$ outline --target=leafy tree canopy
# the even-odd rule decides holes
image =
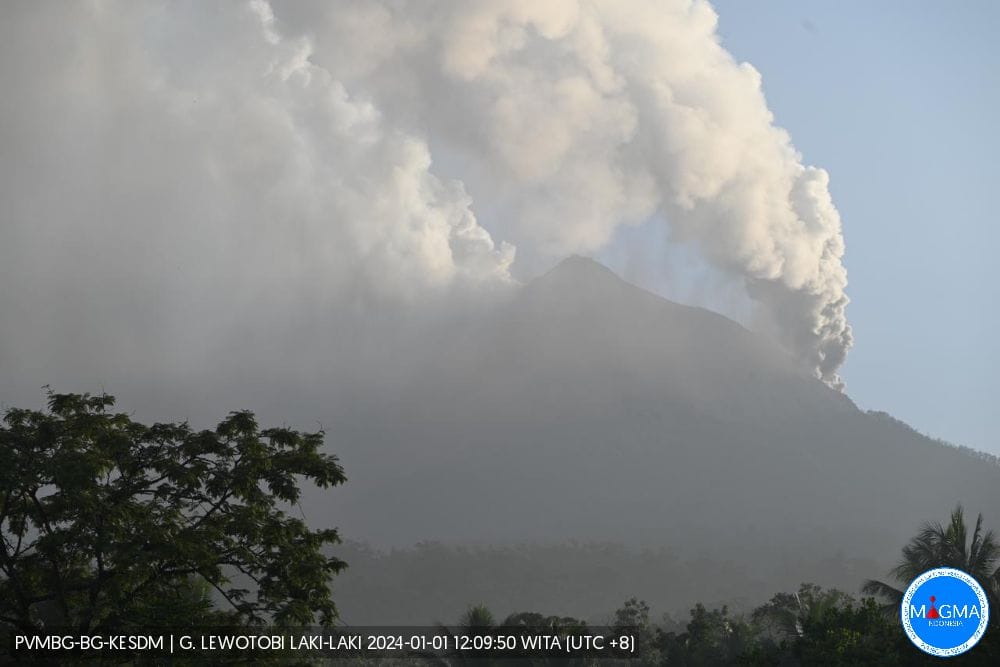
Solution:
[[[337,614],[328,583],[346,564],[322,553],[325,546],[339,541],[336,529],[313,530],[285,510],[298,501],[302,481],[327,489],[347,480],[336,457],[322,452],[324,432],[302,433],[285,428],[260,429],[251,412],[232,412],[213,430],[194,431],[185,423],[144,425],[113,411],[113,396],[48,393],[48,411],[8,409],[0,429],[0,621],[24,631],[37,631],[45,627],[72,627],[82,631],[102,631],[141,622],[173,623],[182,616],[198,622],[306,624],[334,622]],[[213,611],[206,603],[208,593],[224,603],[224,611]]]

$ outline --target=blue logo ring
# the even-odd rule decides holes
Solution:
[[[969,574],[955,568],[935,568],[920,575],[910,584],[903,596],[900,611],[900,616],[904,630],[911,641],[924,652],[939,657],[951,657],[967,652],[983,637],[988,625],[989,607],[985,592],[978,582]],[[924,600],[930,601],[929,610]]]

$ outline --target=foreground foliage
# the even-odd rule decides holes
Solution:
[[[795,593],[780,593],[746,615],[733,615],[728,608],[710,609],[699,603],[692,609],[687,624],[679,625],[666,617],[660,625],[652,621],[648,604],[633,597],[617,610],[610,624],[615,635],[627,633],[635,637],[637,652],[633,664],[698,666],[733,665],[784,666],[815,665],[939,665],[942,660],[920,652],[904,635],[897,614],[903,591],[883,582],[869,581],[863,589],[870,596],[858,599],[842,591],[804,583]],[[961,506],[952,511],[948,524],[928,523],[902,550],[901,562],[891,573],[904,585],[920,574],[936,567],[957,567],[975,576],[987,592],[992,612],[990,626],[982,640],[968,653],[949,659],[949,665],[1000,665],[1000,550],[992,532],[985,529],[982,515],[971,530],[966,525]],[[472,609],[478,618],[493,618],[487,607],[479,606]]]
[[[283,624],[332,623],[338,615],[329,588],[330,580],[345,564],[323,553],[323,546],[340,541],[335,529],[312,530],[282,509],[300,499],[300,482],[307,481],[324,488],[346,481],[336,457],[321,452],[323,433],[301,433],[285,428],[260,429],[250,412],[233,412],[213,430],[193,431],[186,423],[144,425],[113,411],[114,397],[49,393],[48,411],[9,409],[0,428],[0,621],[20,631],[33,632],[56,627],[85,632],[107,631],[131,625],[227,625],[272,622]]]
[[[1000,600],[1000,546],[993,532],[984,528],[982,514],[978,515],[976,523],[971,533],[966,525],[963,508],[959,505],[951,514],[947,525],[935,522],[925,524],[918,533],[903,549],[899,563],[890,573],[903,587],[922,573],[937,567],[949,567],[961,570],[973,576],[983,588],[993,609]],[[864,587],[865,592],[883,598],[887,610],[897,611],[904,594],[901,588],[876,580],[869,580]]]
[[[302,433],[284,428],[260,429],[250,412],[233,412],[213,430],[194,431],[186,424],[144,425],[113,411],[113,397],[50,393],[47,411],[8,410],[0,427],[0,635],[11,630],[33,633],[60,629],[96,633],[130,628],[332,624],[337,617],[329,582],[346,565],[326,549],[340,539],[335,529],[314,530],[285,511],[299,500],[302,481],[326,488],[346,481],[336,457],[322,453],[323,433]],[[897,614],[903,588],[920,573],[936,567],[954,567],[972,574],[987,591],[993,612],[986,635],[972,651],[949,661],[958,665],[1000,665],[1000,544],[979,515],[971,529],[958,506],[945,524],[927,523],[902,550],[901,562],[890,573],[898,585],[872,580],[862,589],[869,597],[858,599],[841,591],[804,583],[797,592],[779,593],[747,615],[695,605],[686,624],[652,621],[647,603],[632,597],[607,622],[614,634],[635,637],[635,665],[922,665],[940,662],[914,648],[902,633]],[[512,614],[499,623],[486,605],[475,605],[452,628],[440,627],[446,634],[526,636],[541,629],[554,636],[582,632],[588,625],[579,619],[526,612]],[[411,655],[427,664],[483,664],[489,653],[462,648],[443,655]],[[540,666],[565,655],[523,654]]]

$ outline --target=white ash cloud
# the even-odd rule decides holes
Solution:
[[[694,244],[713,266],[743,279],[759,307],[758,320],[830,385],[841,386],[837,371],[853,341],[846,316],[844,249],[839,216],[830,198],[827,172],[803,164],[787,133],[776,125],[763,95],[760,74],[749,64],[737,62],[719,43],[716,14],[707,2],[676,0],[671,2],[603,0],[440,2],[275,2],[277,15],[296,31],[313,36],[317,48],[312,57],[348,85],[365,89],[394,122],[426,137],[457,164],[478,209],[487,211],[492,233],[514,243],[526,260],[601,250],[621,225],[634,225],[656,216],[671,228],[671,238]]]
[[[4,313],[22,313],[1,323],[6,355],[108,345],[107,354],[143,357],[150,347],[187,355],[192,345],[221,346],[255,319],[295,328],[315,310],[347,316],[362,303],[415,302],[435,293],[509,285],[515,245],[522,263],[540,266],[569,253],[598,253],[621,227],[655,219],[670,227],[671,237],[694,245],[713,266],[745,280],[767,329],[831,385],[851,343],[840,223],[823,170],[803,165],[786,132],[775,126],[755,69],[735,61],[718,42],[715,13],[706,2],[380,0],[316,2],[254,0],[246,3],[12,3],[0,9],[0,78],[6,95],[0,105],[1,281]],[[73,315],[79,334],[68,338],[64,327],[45,325]]]

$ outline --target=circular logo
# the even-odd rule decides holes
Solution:
[[[980,640],[987,628],[989,613],[988,603],[984,590],[974,578],[963,571],[951,568],[936,568],[923,573],[912,582],[905,592],[902,601],[900,614],[904,630],[911,641],[924,652],[941,657],[956,656],[969,650]]]

